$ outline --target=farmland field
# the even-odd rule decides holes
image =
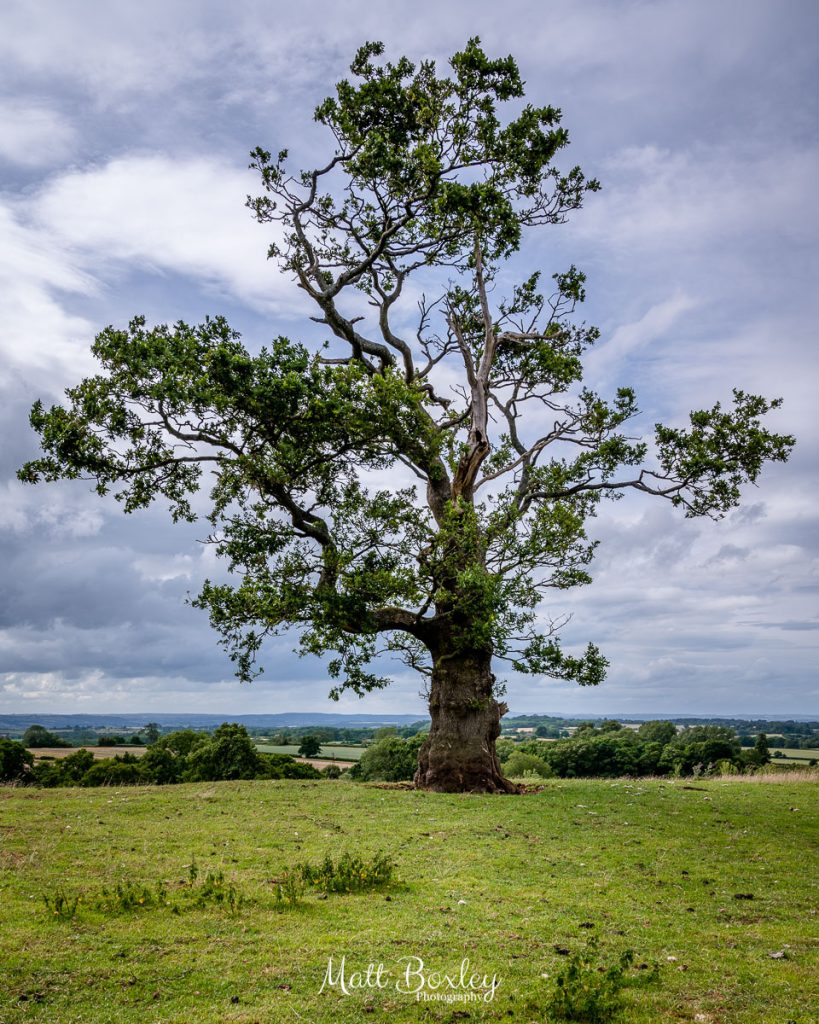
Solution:
[[[96,760],[111,758],[117,755],[129,754],[140,756],[145,753],[146,747],[138,745],[121,745],[119,746],[96,746],[74,747],[36,747],[30,749],[36,760],[44,758],[63,758],[75,753],[81,749],[89,750]]]
[[[317,758],[325,761],[329,760],[358,761],[366,747],[362,746],[344,746],[331,744],[323,745]],[[255,745],[260,752],[287,754],[294,757],[298,757],[298,745],[273,745],[260,743]]]
[[[0,788],[0,963],[0,1020],[5,1024],[259,1024],[375,1021],[549,1021],[544,1004],[570,951],[583,950],[594,935],[604,966],[628,948],[636,954],[625,995],[625,1024],[810,1024],[815,1021],[819,910],[817,875],[806,868],[817,854],[817,785],[782,780],[548,781],[540,792],[518,797],[450,796],[337,781],[216,783],[149,788],[57,789]],[[330,959],[345,956],[351,972],[381,962],[392,972],[402,957],[421,957],[428,968],[456,973],[465,956],[475,970],[500,979],[493,1000],[466,1004],[422,1003],[388,985],[343,994],[336,986],[319,993]],[[296,907],[277,911],[274,890],[286,869],[347,850],[368,858],[381,849],[395,859],[397,880],[389,889],[348,895],[307,893]],[[179,905],[193,865],[221,873],[240,901]],[[161,882],[168,899],[128,908],[99,901],[103,887],[154,887]]]
[[[819,761],[819,749],[796,749],[777,747],[770,747],[771,754],[778,752],[784,754],[788,761],[799,761],[804,763],[814,759]],[[780,761],[783,759],[777,758],[776,761]]]

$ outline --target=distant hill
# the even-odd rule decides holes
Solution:
[[[214,728],[225,721],[236,722],[255,729],[268,729],[309,726],[367,728],[394,725],[409,725],[422,720],[424,716],[414,715],[342,714],[297,712],[263,715],[199,714],[149,712],[133,714],[52,714],[38,712],[21,714],[0,714],[0,733],[24,731],[30,724],[40,724],[49,729],[92,728],[140,728],[150,721],[166,728]]]
[[[241,723],[251,729],[299,728],[307,726],[369,729],[387,726],[404,726],[427,720],[423,715],[357,714],[297,712],[254,715],[171,713],[150,712],[122,714],[50,714],[42,712],[20,714],[0,714],[0,734],[21,734],[30,724],[39,724],[50,730],[62,730],[74,728],[103,729],[139,729],[149,722],[155,722],[166,730],[178,728],[211,729],[226,721]],[[505,727],[533,725],[553,719],[565,723],[578,723],[582,721],[597,721],[607,718],[633,723],[651,720],[670,720],[679,725],[779,722],[816,723],[818,716],[778,715],[762,716],[756,715],[714,716],[670,715],[666,713],[616,715],[562,715],[558,713],[512,713],[503,718]]]

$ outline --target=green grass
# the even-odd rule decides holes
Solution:
[[[812,759],[819,760],[819,749],[795,749],[779,747],[770,747],[770,753],[780,752],[786,756],[789,761],[798,761],[806,763]],[[776,761],[783,760],[777,757]]]
[[[316,759],[350,761],[358,761],[366,747],[358,746],[322,745],[320,753],[316,755]],[[293,756],[298,756],[298,745],[273,745],[260,743],[255,745],[260,752],[287,754]]]
[[[0,1020],[5,1024],[220,1024],[345,1023],[366,1020],[449,1022],[460,1020],[543,1022],[555,977],[594,935],[604,966],[633,949],[635,966],[628,968],[624,1024],[697,1021],[718,1024],[807,1024],[815,1020],[817,952],[817,843],[816,786],[808,782],[548,781],[540,793],[516,797],[450,796],[337,782],[259,782],[186,785],[162,788],[45,790],[0,788]],[[501,984],[490,1003],[419,1003],[389,987],[343,995],[334,990],[318,994],[330,958],[345,955],[352,970],[379,962],[396,972],[400,956],[421,956],[428,967],[456,972],[465,956],[481,974],[497,974]],[[277,906],[274,890],[289,869],[346,852],[366,860],[381,851],[395,860],[397,880],[386,889],[343,895],[306,891],[295,908]],[[98,900],[103,887],[113,893],[118,883],[160,893],[132,910]],[[236,900],[200,899],[206,873],[221,874],[221,890],[234,887]],[[42,896],[66,898],[63,916],[47,909]]]

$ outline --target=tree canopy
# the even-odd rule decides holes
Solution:
[[[149,327],[143,318],[101,331],[92,347],[102,371],[67,391],[67,404],[31,411],[45,453],[19,471],[24,481],[90,477],[101,495],[112,490],[129,513],[163,497],[174,519],[195,520],[192,496],[209,480],[211,539],[239,582],[205,584],[195,603],[207,610],[243,680],[252,678],[264,638],[296,626],[302,652],[329,657],[334,697],[347,688],[361,695],[390,681],[372,662],[389,651],[427,676],[433,725],[421,754],[417,782],[435,788],[504,788],[493,747],[504,707],[491,667],[500,659],[516,670],[594,685],[603,679],[607,660],[594,644],[573,655],[561,647],[558,622],[544,627],[537,614],[545,592],[588,583],[594,546],[585,529],[601,502],[630,490],[669,501],[687,516],[719,517],[738,503],[742,485],[756,480],[765,462],[786,460],[794,439],[766,430],[761,417],[781,403],[735,389],[732,404],[692,412],[687,427],[657,425],[653,439],[630,436],[627,424],[638,414],[637,396],[626,386],[607,398],[583,386],[583,357],[600,333],[574,316],[585,297],[585,275],[573,265],[545,280],[537,269],[515,280],[508,263],[532,229],[562,224],[600,184],[558,161],[569,142],[559,108],[524,103],[524,85],[513,57],[491,59],[474,38],[450,59],[450,76],[440,75],[433,61],[385,60],[380,42],[361,46],[347,79],[316,110],[315,119],[329,130],[331,151],[324,166],[293,173],[287,150],[252,152],[263,190],[247,204],[274,236],[269,257],[313,303],[320,343],[280,337],[255,352],[245,348],[224,317]]]

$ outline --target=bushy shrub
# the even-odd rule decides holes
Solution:
[[[187,756],[183,778],[187,781],[209,781],[244,780],[256,778],[262,772],[262,764],[259,753],[244,726],[234,723],[223,723],[203,742],[195,746]]]
[[[34,780],[37,784],[45,787],[68,786],[79,785],[86,774],[96,761],[90,751],[83,749],[79,749],[74,753],[62,759],[37,764],[33,773]]]
[[[599,733],[592,729],[584,729],[571,738],[547,744],[538,744],[536,754],[549,765],[557,776],[566,778],[581,777],[612,777],[641,774],[640,761],[643,747],[631,730],[613,730]],[[526,744],[526,752],[533,753],[532,744]]]
[[[426,738],[426,734],[420,733],[406,739],[392,735],[386,736],[370,746],[363,753],[359,761],[357,770],[351,773],[352,777],[365,781],[404,781],[413,779],[417,766],[418,752],[422,743]]]
[[[80,785],[87,787],[110,785],[129,785],[138,784],[143,781],[143,778],[139,761],[134,755],[126,754],[121,756],[100,760],[90,767],[81,780]]]
[[[176,754],[169,748],[158,744],[154,744],[148,748],[145,754],[140,760],[140,768],[143,779],[147,784],[160,785],[179,783],[185,759]]]
[[[32,770],[34,762],[34,757],[21,742],[3,739],[0,743],[0,782],[29,781],[32,777]]]
[[[522,778],[528,775],[532,774],[542,778],[554,777],[554,772],[550,765],[543,759],[533,754],[517,751],[510,756],[504,766],[504,774],[510,778]]]
[[[496,753],[501,764],[504,765],[512,755],[519,749],[519,745],[514,740],[503,738],[496,741]]]
[[[282,778],[287,779],[314,780],[323,778],[321,771],[312,765],[303,763],[294,760],[289,763],[284,765],[282,769]]]
[[[259,753],[259,770],[256,778],[273,779],[319,779],[323,777],[321,772],[311,764],[297,761],[292,757],[288,755],[272,753]]]

